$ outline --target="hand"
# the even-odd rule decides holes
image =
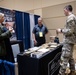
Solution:
[[[34,45],[37,45],[37,41],[35,39],[34,41]]]
[[[60,28],[56,30],[58,32],[56,33],[61,33],[61,29]]]
[[[12,32],[13,30],[13,28],[9,28],[9,31]]]

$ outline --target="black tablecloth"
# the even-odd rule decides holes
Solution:
[[[41,57],[40,58],[36,58],[30,57],[26,55],[24,55],[21,53],[17,55],[18,66],[19,74],[20,75],[57,75],[59,70],[60,64],[59,66],[61,52],[62,46],[61,44],[60,46],[59,46],[53,50],[49,52],[48,52]]]

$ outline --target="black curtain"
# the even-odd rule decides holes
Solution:
[[[30,22],[29,13],[24,13],[24,43],[25,49],[31,48],[30,47]]]

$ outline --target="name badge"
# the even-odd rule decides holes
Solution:
[[[41,32],[39,32],[39,37],[43,37],[43,33]]]

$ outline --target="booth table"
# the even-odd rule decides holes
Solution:
[[[60,65],[59,66],[61,52],[62,48],[62,45],[59,45],[59,46],[53,49],[54,50],[50,50],[50,51],[45,53],[45,54],[38,58],[31,57],[25,54],[25,56],[23,53],[19,53],[17,56],[18,65],[18,69],[19,75],[57,75],[58,74]]]

